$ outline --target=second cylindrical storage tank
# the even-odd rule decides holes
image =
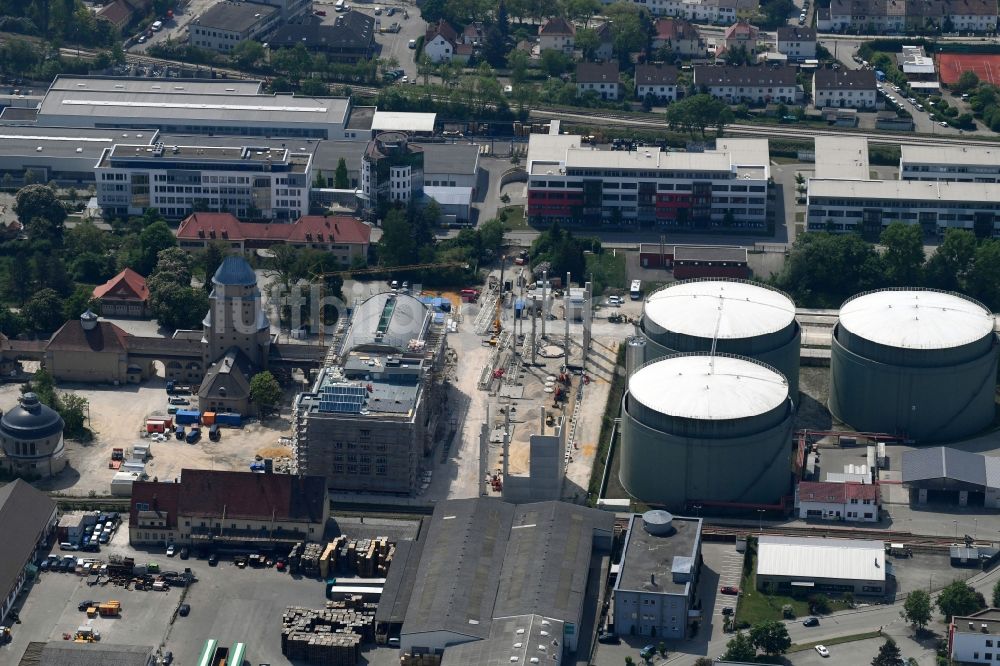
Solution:
[[[646,503],[682,507],[689,502],[704,501],[749,503],[772,503],[790,492],[793,408],[786,379],[775,369],[756,360],[726,355],[678,354],[645,364],[630,377],[622,405],[619,479],[627,493]]]
[[[918,441],[954,440],[979,432],[993,422],[998,349],[994,317],[985,306],[960,294],[920,289],[870,291],[847,300],[841,308],[832,343],[829,409],[834,417],[860,431],[896,434]]]
[[[759,284],[742,280],[712,278],[681,281],[670,284],[648,296],[643,307],[641,329],[647,341],[645,360],[649,361],[676,353],[705,352],[714,351],[753,358],[776,368],[788,379],[792,400],[798,402],[801,330],[795,318],[795,306],[790,297],[778,290]]]

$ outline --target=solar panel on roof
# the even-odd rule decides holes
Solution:
[[[338,413],[359,413],[364,405],[367,393],[365,387],[356,385],[327,385],[320,388],[319,411]]]

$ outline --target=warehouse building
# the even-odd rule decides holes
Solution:
[[[33,568],[36,557],[45,552],[57,523],[57,507],[47,494],[37,490],[24,480],[17,479],[0,488],[0,529],[4,536],[3,557],[0,557],[0,623],[7,625],[6,617],[29,576],[29,570]]]
[[[476,666],[512,662],[537,663],[534,659],[557,664],[592,638],[579,635],[584,624],[585,596],[595,595],[607,567],[604,559],[610,554],[614,517],[605,512],[556,501],[515,505],[491,497],[438,502],[428,527],[400,635],[402,653],[443,654],[442,665]],[[396,603],[384,593],[379,606]]]
[[[658,147],[643,146],[634,151],[597,150],[581,146],[580,136],[531,134],[529,138],[527,216],[533,220],[544,223],[636,225],[642,223],[681,228],[722,229],[724,222],[755,228],[764,226],[769,173],[768,142],[764,139],[728,139],[718,142],[716,149],[698,153],[667,152]]]
[[[353,308],[344,338],[335,343],[337,362],[321,370],[310,392],[298,394],[294,404],[294,444],[299,472],[325,476],[331,491],[415,494],[419,486],[418,463],[431,449],[440,414],[446,409],[439,371],[443,368],[446,333],[443,319],[418,299],[405,293],[388,292],[376,295]]]
[[[654,510],[630,516],[620,563],[620,568],[613,587],[615,633],[622,636],[635,635],[678,640],[687,638],[688,614],[693,604],[701,567],[701,519],[674,516],[665,511]]]
[[[903,452],[902,461],[902,480],[917,504],[926,504],[930,501],[955,503],[961,506],[973,505],[989,508],[1000,508],[1000,457],[983,455],[946,447],[932,447]]]
[[[888,289],[861,294],[843,303],[832,335],[829,408],[833,417],[859,431],[891,434],[922,442],[960,439],[987,428],[994,420],[998,343],[993,315],[985,306],[963,295],[926,289]]]
[[[48,643],[36,642],[29,643],[18,666],[152,666],[157,663],[156,651],[153,646],[118,645],[103,643],[97,645],[80,642],[54,641]]]
[[[366,140],[370,137],[370,121],[358,125],[352,121],[352,104],[350,98],[319,98],[261,94],[261,81],[236,82],[227,80],[210,81],[181,79],[131,80],[120,77],[57,77],[47,91],[37,114],[37,127],[108,128],[127,130],[158,130],[175,134],[230,135],[249,137],[291,137]]]
[[[771,584],[780,592],[850,592],[855,595],[881,596],[889,592],[890,576],[887,567],[884,542],[873,541],[804,537],[790,537],[761,535],[758,539],[757,568],[756,579],[758,589],[763,590]]]
[[[168,219],[182,219],[195,210],[230,211],[243,218],[293,220],[309,212],[309,193],[312,182],[311,153],[294,153],[286,148],[262,148],[249,143],[239,148],[195,145],[166,145],[157,142],[154,146],[119,144],[105,149],[95,167],[98,204],[108,216],[138,216],[151,207]]]
[[[137,481],[133,483],[130,504],[129,539],[132,545],[165,545],[171,543],[204,547],[236,547],[245,546],[268,549],[287,546],[299,541],[322,541],[329,516],[329,502],[322,477],[246,472],[184,469],[177,481]]]

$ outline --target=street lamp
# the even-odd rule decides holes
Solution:
[[[762,518],[764,511],[764,509],[757,509],[757,510],[759,517],[759,533],[762,533]]]

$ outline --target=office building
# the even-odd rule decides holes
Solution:
[[[1000,656],[1000,609],[988,608],[971,615],[953,617],[948,630],[949,655],[955,663],[986,664],[992,666]]]
[[[245,218],[293,220],[309,211],[309,190],[312,181],[311,154],[297,154],[288,149],[256,147],[249,143],[241,148],[191,145],[181,146],[158,143],[152,146],[120,144],[105,149],[95,168],[98,205],[110,216],[135,216],[152,207],[167,219],[181,219],[197,209],[220,212],[228,211]]]
[[[410,143],[405,132],[381,132],[367,145],[362,162],[362,181],[361,196],[366,214],[373,215],[390,205],[406,205],[412,200],[419,200],[423,195],[424,172],[424,151],[421,146]]]
[[[992,183],[1000,183],[1000,149],[989,146],[932,146],[905,144],[901,146],[901,156],[899,166],[899,180]]]
[[[698,153],[667,152],[657,147],[641,147],[633,151],[598,150],[581,146],[580,136],[532,134],[529,139],[528,166],[528,218],[540,222],[633,225],[650,223],[673,227],[720,228],[725,220],[752,226],[764,224],[769,173],[768,143],[763,139],[727,139],[718,143],[716,149]]]
[[[688,635],[688,612],[694,604],[701,564],[701,519],[674,516],[663,510],[653,510],[641,515],[635,514],[630,517],[619,568],[613,589],[615,632],[621,636],[637,635],[660,639],[684,640]]]

